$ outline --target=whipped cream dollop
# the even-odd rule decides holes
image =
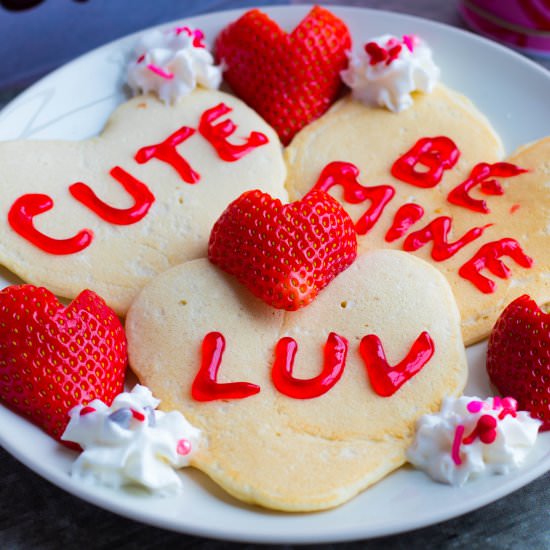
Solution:
[[[174,470],[189,465],[190,459],[200,444],[201,432],[187,421],[182,414],[176,411],[165,413],[156,409],[160,401],[154,397],[147,387],[137,384],[132,391],[119,394],[110,407],[98,399],[85,406],[79,405],[70,411],[70,421],[61,439],[79,444],[84,449],[72,466],[71,475],[85,482],[94,483],[116,488],[126,485],[138,485],[162,495],[176,494],[182,490],[182,481]]]
[[[494,397],[483,400],[476,397],[463,396],[458,398],[444,398],[440,413],[424,415],[418,420],[415,439],[407,451],[407,458],[410,463],[429,474],[434,480],[458,486],[462,485],[472,476],[491,474],[505,474],[519,467],[524,461],[535,443],[538,431],[542,422],[533,418],[525,411],[518,411],[515,399]]]
[[[213,55],[207,50],[203,41],[204,35],[200,30],[184,26],[163,31],[156,29],[144,34],[137,43],[134,52],[135,56],[129,64],[127,72],[127,82],[135,94],[155,92],[164,103],[174,103],[181,97],[189,94],[198,86],[217,90],[223,77],[221,67],[214,65]]]
[[[362,50],[357,53],[349,53],[349,67],[341,73],[342,80],[350,87],[354,98],[370,106],[381,106],[395,112],[399,112],[413,105],[412,92],[419,91],[427,93],[432,91],[439,78],[440,72],[438,67],[433,63],[431,50],[425,42],[415,35],[405,35],[400,39],[391,35],[384,35],[367,42]]]

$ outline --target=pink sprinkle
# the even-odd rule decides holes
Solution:
[[[183,456],[188,455],[191,451],[191,445],[190,441],[184,438],[178,441],[177,447],[176,449],[177,453]]]
[[[386,42],[386,46],[388,49],[393,47],[399,44],[399,41],[395,38],[391,38]]]
[[[96,411],[96,409],[90,406],[86,406],[80,410],[80,416],[83,416]]]
[[[483,407],[483,402],[481,401],[472,401],[467,404],[467,410],[471,413],[477,413],[481,411]]]
[[[505,418],[506,416],[510,415],[513,417],[517,417],[517,401],[510,397],[506,397],[501,400],[502,406],[503,408],[498,417],[501,420]]]
[[[455,430],[455,432],[452,446],[451,455],[453,461],[455,465],[459,466],[463,463],[460,457],[460,447],[462,439],[465,429],[464,425],[458,425]]]
[[[192,32],[190,28],[187,26],[183,26],[181,27],[176,27],[174,30],[174,32],[178,35],[184,32],[189,36],[192,36]]]
[[[174,74],[167,72],[160,67],[156,65],[152,64],[150,64],[146,66],[149,70],[161,77],[167,79],[172,79],[174,78]]]
[[[502,407],[502,402],[500,397],[499,396],[495,396],[494,398],[493,396],[493,410],[496,410]]]
[[[415,39],[414,41],[414,36],[410,35],[404,35],[403,38],[403,42],[408,49],[412,53],[414,49],[414,45]]]
[[[189,36],[193,38],[193,46],[200,48],[205,48],[205,44],[202,41],[204,37],[204,34],[202,30],[198,29],[193,30],[185,25],[181,27],[174,28],[174,32],[178,35],[183,32]]]
[[[133,417],[137,420],[141,422],[145,421],[145,415],[133,409],[130,409]]]
[[[514,398],[510,397],[506,397],[502,399],[502,404],[504,408],[510,409],[514,411],[517,411],[517,402]]]
[[[193,31],[193,35],[194,39],[193,42],[193,46],[196,47],[204,48],[206,47],[204,43],[203,44],[204,35],[203,31],[199,29],[197,29]]]

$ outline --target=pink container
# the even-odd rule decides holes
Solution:
[[[466,21],[472,29],[493,39],[499,41],[530,55],[541,56],[550,58],[550,0],[460,0],[459,5],[459,10]]]

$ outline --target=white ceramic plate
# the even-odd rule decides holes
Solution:
[[[459,489],[435,483],[419,471],[404,467],[341,507],[327,512],[307,514],[282,514],[243,505],[227,495],[200,473],[190,470],[183,471],[186,493],[176,498],[161,499],[138,492],[125,492],[86,486],[73,482],[68,473],[76,454],[63,448],[23,419],[0,406],[0,443],[13,455],[37,473],[71,493],[111,511],[153,525],[187,533],[240,541],[286,543],[334,542],[393,534],[445,520],[478,508],[521,487],[550,469],[550,432],[542,436],[524,468],[510,475],[476,480]],[[445,84],[468,95],[489,118],[501,135],[508,151],[549,133],[550,107],[550,73],[507,49],[468,33],[418,18],[364,9],[333,7],[332,11],[347,21],[357,44],[362,44],[367,38],[385,33],[400,35],[414,33],[424,37],[432,47]],[[134,35],[96,50],[72,62],[35,84],[0,113],[0,139],[82,139],[98,133],[116,105],[125,100],[123,81],[125,57],[135,41]],[[468,349],[470,376],[466,394],[485,397],[491,394],[484,367],[485,345],[481,344]],[[230,11],[189,19],[186,23],[203,29],[210,40],[229,22],[236,18],[240,11]],[[294,27],[308,10],[307,6],[264,9],[288,31]],[[18,282],[13,275],[0,270],[0,285]]]

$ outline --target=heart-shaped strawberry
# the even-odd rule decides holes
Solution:
[[[54,438],[59,439],[69,420],[68,413],[74,406],[87,403],[97,398],[109,404],[122,389],[127,361],[127,345],[124,330],[118,318],[99,296],[88,290],[83,291],[68,307],[64,307],[51,292],[44,288],[30,285],[10,286],[0,292],[0,398],[10,407],[28,417]]]
[[[230,204],[215,224],[211,232],[208,253],[210,261],[236,277],[255,295],[274,307],[289,310],[295,310],[311,302],[320,290],[356,259],[357,241],[353,222],[336,199],[321,191],[313,191],[299,201],[283,205],[280,200],[271,198],[268,194],[256,190],[247,192]]]
[[[324,113],[336,99],[342,87],[340,72],[347,67],[348,59],[346,53],[351,47],[351,37],[345,23],[324,8],[316,6],[289,35],[266,15],[257,9],[248,11],[239,19],[225,28],[215,40],[215,54],[224,67],[224,78],[236,95],[242,99],[260,114],[277,132],[285,146],[301,128]]]
[[[508,305],[498,319],[491,333],[488,345],[487,362],[487,371],[492,382],[502,395],[510,396],[517,400],[520,409],[529,411],[533,417],[540,419],[543,423],[541,430],[550,430],[550,313],[544,313],[528,295],[523,295]]]

